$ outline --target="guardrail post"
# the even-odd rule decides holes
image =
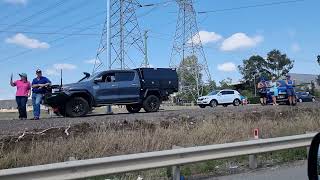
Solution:
[[[174,166],[172,166],[172,180],[180,180],[181,176],[180,166],[178,165]],[[177,146],[174,145],[172,148],[173,149],[178,149],[183,147]]]
[[[254,154],[250,155],[249,156],[249,168],[252,169],[256,169],[258,167],[257,156]],[[257,128],[255,128],[253,133],[254,137],[255,140],[259,139],[259,129]]]
[[[249,168],[252,169],[256,169],[258,167],[257,156],[255,155],[249,155]]]

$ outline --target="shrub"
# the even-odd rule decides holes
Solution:
[[[249,103],[252,104],[259,104],[260,102],[260,98],[258,97],[249,97],[248,100]]]

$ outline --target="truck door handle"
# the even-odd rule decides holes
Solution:
[[[112,85],[110,86],[115,87],[117,85]]]
[[[132,86],[136,86],[138,84],[134,83],[133,82]]]

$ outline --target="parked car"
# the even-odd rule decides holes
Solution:
[[[308,92],[297,92],[296,94],[298,102],[314,102],[316,101],[315,96],[312,95]]]
[[[235,90],[223,89],[225,90],[219,90],[213,91],[206,96],[199,97],[197,101],[197,105],[201,108],[204,108],[208,106],[213,107],[215,107],[219,105],[224,105],[222,106],[226,107],[229,105],[239,106],[241,103],[241,97],[239,92]]]
[[[159,110],[160,105],[163,100],[167,100],[169,96],[175,92],[178,92],[178,77],[175,69],[165,68],[138,68],[140,69],[126,70],[114,70],[101,72],[91,75],[85,72],[85,77],[76,83],[63,85],[63,87],[55,88],[49,93],[45,95],[44,102],[47,105],[51,106],[55,111],[64,116],[74,117],[85,116],[93,107],[97,107],[105,105],[126,105],[127,110],[131,113],[138,113],[142,108],[147,112],[155,112]]]
[[[278,88],[278,92],[277,103],[282,103],[289,104],[289,102],[287,92],[287,88],[285,80],[278,80],[277,82],[281,85]],[[267,103],[269,104],[273,102],[272,99],[272,93],[270,92],[270,88],[267,88]]]

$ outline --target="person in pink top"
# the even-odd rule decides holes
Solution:
[[[19,118],[20,120],[24,120],[27,119],[27,114],[26,107],[28,99],[29,96],[30,98],[31,90],[31,83],[28,81],[26,73],[22,73],[18,75],[22,78],[19,80],[13,81],[13,75],[11,75],[10,84],[12,87],[16,87],[17,88],[16,95],[16,100],[18,108],[19,114]]]

